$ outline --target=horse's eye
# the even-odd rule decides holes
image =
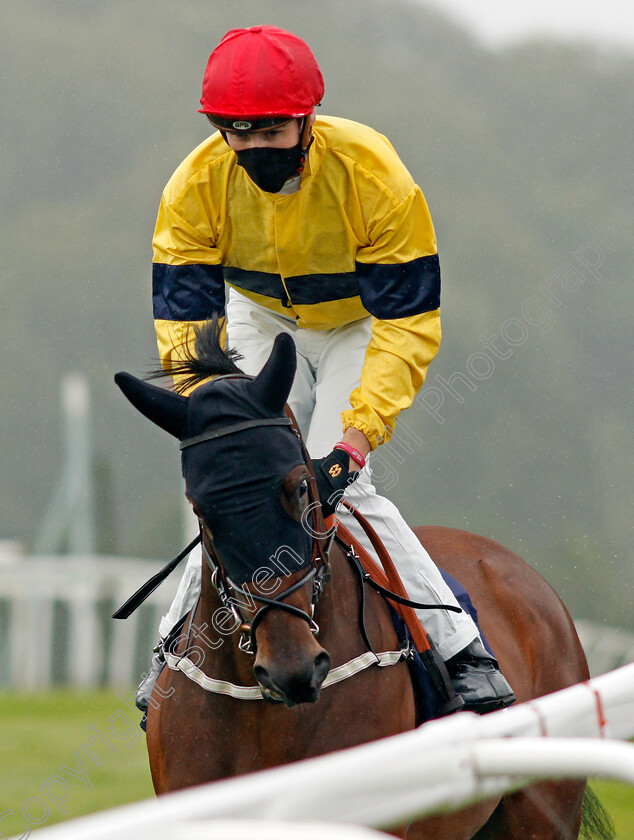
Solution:
[[[300,483],[298,487],[298,493],[300,498],[303,498],[306,494],[308,490],[308,483],[306,479],[303,479]]]

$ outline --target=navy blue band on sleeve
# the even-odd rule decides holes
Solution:
[[[418,258],[404,264],[371,264],[356,262],[356,270],[362,304],[374,316],[382,320],[402,318],[436,310],[440,304],[440,270],[438,254]]]
[[[224,280],[222,266],[202,264],[172,266],[158,263],[153,264],[153,306],[155,319],[174,321],[201,321],[210,319],[214,313],[224,314],[225,302]]]
[[[279,274],[243,270],[235,267],[224,267],[225,280],[236,287],[284,302],[287,298],[287,290],[292,304],[305,305],[315,305],[326,301],[341,300],[360,295],[355,271],[354,272],[299,275],[285,278],[284,284]]]

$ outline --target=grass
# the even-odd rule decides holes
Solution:
[[[132,693],[132,689],[119,695],[112,692],[93,692],[84,694],[56,691],[28,695],[0,694],[0,815],[4,814],[0,823],[0,836],[21,835],[27,826],[33,829],[77,816],[153,796],[144,735],[138,724],[141,714],[127,703]]]
[[[634,840],[634,786],[603,779],[596,779],[592,781],[593,789],[614,821],[616,831],[615,840]]]
[[[28,695],[0,694],[0,836],[21,835],[27,826],[33,829],[66,819],[153,796],[144,736],[138,725],[140,714],[130,706],[131,690],[119,694],[112,692],[75,693],[60,690]],[[630,786],[606,780],[594,780],[593,787],[616,824],[616,840],[634,840],[634,789]]]

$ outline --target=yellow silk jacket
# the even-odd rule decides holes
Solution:
[[[358,388],[350,395],[351,409],[342,413],[343,429],[352,426],[365,433],[373,447],[389,438],[399,412],[410,405],[424,381],[426,371],[440,344],[440,274],[435,235],[425,198],[387,139],[369,127],[340,118],[318,117],[299,190],[287,196],[262,191],[251,180],[219,132],[212,135],[187,157],[167,184],[161,200],[154,237],[153,296],[155,324],[161,361],[168,370],[180,347],[193,341],[193,326],[224,310],[225,282],[256,303],[296,321],[299,328],[329,329],[371,316],[372,331]]]

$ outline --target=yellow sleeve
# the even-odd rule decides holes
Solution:
[[[441,338],[440,315],[440,270],[434,229],[424,196],[415,184],[403,201],[389,203],[387,194],[379,192],[368,222],[370,243],[358,253],[356,268],[362,302],[372,316],[372,337],[367,348],[359,386],[350,396],[351,409],[342,413],[344,430],[351,426],[357,428],[367,436],[373,449],[390,438],[400,411],[410,406],[424,381],[428,367],[438,351]]]
[[[163,196],[161,201],[153,241],[153,299],[154,319],[160,361],[167,371],[194,352],[195,328],[211,318],[213,314],[224,315],[225,290],[219,250],[213,246],[213,231],[208,227],[202,230],[189,224]]]
[[[359,387],[350,395],[351,409],[342,413],[344,430],[351,426],[357,428],[365,434],[373,449],[390,438],[400,411],[410,406],[425,380],[427,369],[437,352],[441,338],[440,309],[418,315],[395,320],[372,320],[372,338],[367,348]]]

